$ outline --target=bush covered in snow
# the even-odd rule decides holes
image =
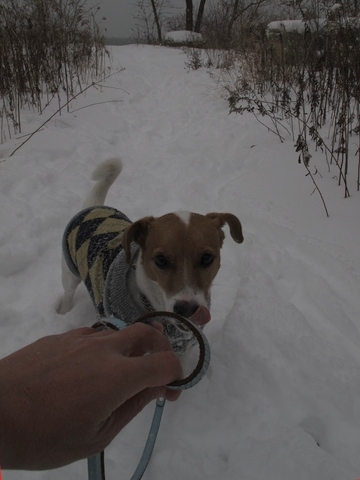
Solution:
[[[167,32],[164,37],[164,45],[188,46],[196,46],[198,47],[203,46],[203,38],[201,34],[191,31],[182,30],[176,31]]]

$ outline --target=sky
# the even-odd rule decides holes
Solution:
[[[92,0],[101,7],[98,16],[98,22],[102,30],[106,37],[115,37],[119,38],[136,37],[138,21],[134,18],[137,13],[137,8],[138,0],[100,0],[98,1]],[[184,3],[184,0],[173,0],[168,2],[168,4],[178,8],[181,8]],[[102,17],[106,17],[106,20],[100,21]]]
[[[100,9],[98,21],[102,30],[107,37],[117,37],[121,38],[130,37],[134,35],[133,29],[135,28],[135,23],[134,16],[136,8],[136,0],[131,1],[123,0],[100,0],[99,3]],[[106,17],[106,20],[100,21],[101,17]]]

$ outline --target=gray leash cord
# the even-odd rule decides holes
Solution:
[[[199,345],[200,353],[198,362],[195,368],[191,374],[185,378],[171,383],[166,387],[178,390],[185,390],[190,388],[197,384],[204,376],[208,368],[210,361],[210,346],[203,332],[199,329],[190,321],[172,312],[152,312],[138,319],[136,322],[147,323],[158,322],[163,324],[169,321],[169,317],[176,320],[193,333]],[[166,400],[160,397],[156,402],[155,410],[152,422],[146,443],[140,460],[131,480],[140,480],[144,473],[150,460],[154,447],[159,429]],[[105,474],[104,451],[98,454],[88,458],[88,480],[105,480]],[[93,328],[100,330],[111,328],[115,330],[119,330],[127,326],[123,321],[113,317],[106,321],[102,321],[95,324]]]

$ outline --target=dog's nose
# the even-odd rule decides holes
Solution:
[[[188,318],[196,312],[196,311],[199,307],[198,303],[194,301],[177,301],[174,306],[173,311],[178,314],[186,318]]]

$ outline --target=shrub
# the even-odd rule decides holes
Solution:
[[[231,111],[239,113],[246,111],[253,113],[260,121],[265,115],[271,120],[274,132],[282,139],[285,131],[292,134],[300,160],[309,171],[310,152],[311,148],[319,149],[324,153],[329,171],[335,166],[339,185],[343,185],[345,198],[350,195],[348,183],[350,168],[351,155],[357,155],[357,168],[350,169],[357,174],[356,183],[360,190],[360,62],[358,54],[360,45],[360,25],[357,19],[351,19],[338,10],[336,17],[320,22],[303,19],[304,31],[289,31],[285,28],[280,28],[276,31],[272,30],[259,38],[252,46],[241,53],[236,64],[240,67],[228,77],[225,88]],[[357,149],[350,150],[351,138],[357,137]]]
[[[25,106],[29,106],[41,112],[54,96],[60,100],[60,93],[65,92],[68,100],[83,83],[91,82],[104,73],[106,53],[104,39],[100,33],[95,18],[96,10],[86,7],[86,0],[0,0],[0,89],[1,141],[6,136],[5,124],[10,137],[12,128],[15,133],[21,132],[21,109]]]

